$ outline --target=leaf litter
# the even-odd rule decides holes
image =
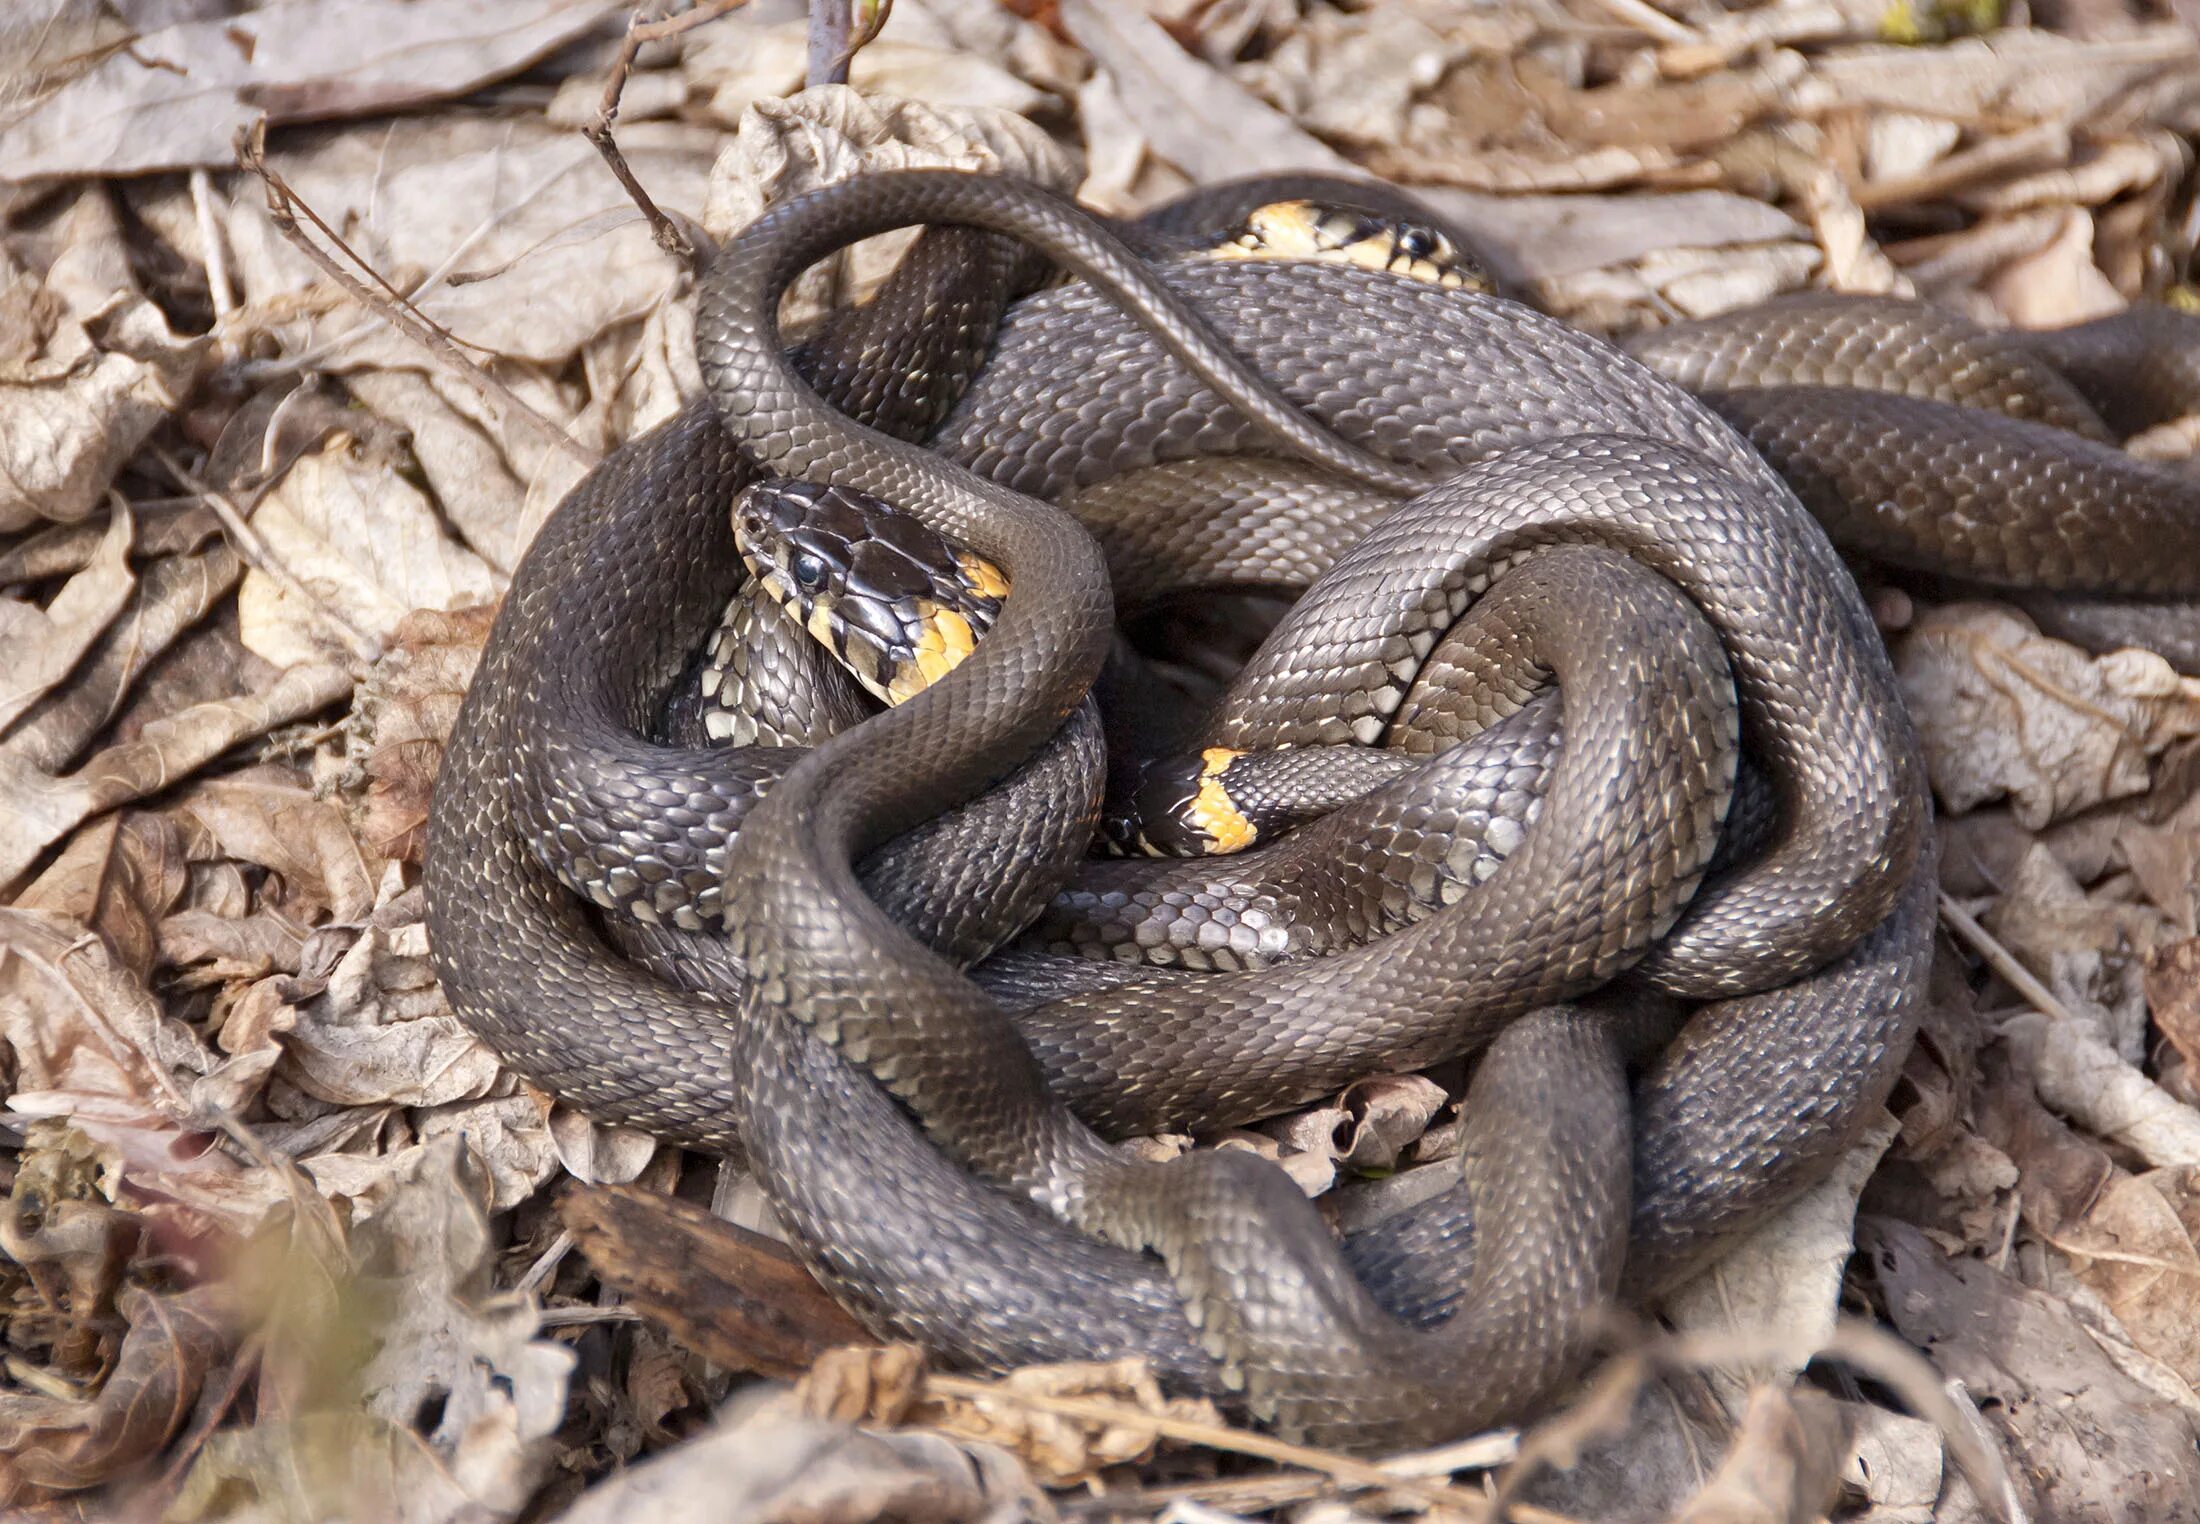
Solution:
[[[1545,1423],[1371,1466],[1232,1430],[1128,1368],[1034,1370],[991,1382],[927,1371],[909,1350],[862,1345],[770,1238],[738,1234],[694,1203],[739,1199],[738,1172],[576,1116],[508,1073],[454,1019],[429,973],[417,880],[435,766],[508,574],[541,519],[596,457],[672,413],[697,384],[677,270],[584,139],[621,49],[625,9],[597,0],[86,7],[59,0],[1,22],[0,339],[0,1029],[6,1085],[0,1500],[43,1516],[506,1518],[1161,1518],[1918,1519],[2199,1516],[2200,1350],[2192,1335],[2200,1259],[2200,686],[2144,652],[2089,657],[2004,607],[1877,597],[1942,805],[1944,939],[1930,1017],[1889,1115],[1832,1179],[1678,1294]],[[1006,167],[1129,212],[1201,180],[1265,169],[1369,170],[1412,184],[1484,239],[1504,278],[1566,320],[1611,335],[1811,286],[1923,295],[1989,322],[2064,323],[2146,299],[2193,302],[2191,136],[2200,124],[2200,15],[2179,4],[1681,5],[1602,0],[1524,11],[1455,0],[1363,5],[1272,0],[899,0],[842,89],[807,91],[800,5],[715,5],[629,54],[617,143],[650,195],[724,233],[801,185],[890,164]],[[1273,1157],[1343,1225],[1375,1221],[1449,1179],[1462,1072],[1367,1079],[1328,1103],[1217,1141]],[[860,292],[890,264],[893,239],[860,249],[831,280]],[[718,1303],[683,1270],[724,1263],[751,1300]],[[2191,453],[2191,420],[2142,442],[2170,460]],[[1931,1365],[1887,1356],[1867,1320],[1891,1327]],[[820,275],[796,295],[798,322],[833,290]]]

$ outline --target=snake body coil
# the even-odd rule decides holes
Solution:
[[[770,210],[705,272],[699,342],[716,409],[697,408],[610,459],[552,516],[519,572],[446,755],[427,869],[435,951],[452,1004],[521,1069],[586,1109],[710,1146],[741,1140],[824,1277],[874,1324],[980,1363],[1139,1353],[1182,1384],[1232,1393],[1286,1431],[1360,1447],[1438,1437],[1511,1415],[1565,1376],[1599,1300],[1668,1283],[1725,1233],[1820,1175],[1886,1095],[1921,1002],[1931,901],[1922,774],[1883,653],[1832,546],[1779,479],[1703,404],[1610,350],[1511,304],[1345,267],[1191,262],[1155,271],[1071,207],[1004,181],[913,172],[873,177]],[[1411,499],[1336,557],[1279,580],[1314,586],[1231,691],[1204,739],[1227,748],[1437,736],[1452,749],[1352,807],[1394,841],[1407,892],[1379,877],[1330,956],[1243,957],[1227,976],[1136,978],[1006,1014],[962,969],[1019,930],[1076,872],[1097,815],[1101,758],[1085,694],[1109,652],[1109,556],[1066,511],[1127,472],[1183,481],[1255,453],[1291,455],[1272,500]],[[725,597],[733,496],[766,476],[877,495],[1004,570],[1010,594],[972,655],[906,702],[799,753],[675,751],[643,741],[659,697]],[[929,451],[854,425],[790,369],[773,322],[780,290],[808,262],[857,237],[920,221],[1015,235],[1086,278],[1024,300]],[[1088,1131],[1251,1118],[1375,1068],[1420,1064],[1491,1042],[1470,1095],[1471,1161],[1461,1188],[1343,1248],[1280,1172],[1243,1154],[1134,1165]],[[969,301],[937,366],[887,344],[919,286],[979,257],[1014,263],[999,240],[934,231],[850,352],[897,360],[807,367],[841,406],[915,438],[974,363],[998,302]],[[1643,976],[1705,1005],[1629,1089],[1621,1077],[1627,1018],[1554,1006],[1638,962]],[[1726,814],[1736,716],[1778,804],[1766,850],[1697,892]],[[1504,820],[1502,866],[1412,873],[1414,812],[1435,796],[1465,801],[1446,819]],[[658,922],[616,933],[682,992],[611,954],[569,888]],[[948,378],[913,400],[850,390],[881,371]],[[1487,767],[1533,783],[1491,817]],[[1412,675],[1436,651],[1460,679],[1431,694]],[[1337,920],[1329,878],[1294,913]],[[1532,691],[1557,671],[1564,719]],[[614,634],[602,649],[575,638],[582,617]]]

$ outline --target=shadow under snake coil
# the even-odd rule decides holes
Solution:
[[[1291,1435],[1360,1449],[1434,1441],[1521,1415],[1578,1366],[1600,1303],[1651,1294],[1824,1173],[1885,1099],[1915,1027],[1930,948],[1932,869],[1924,774],[1882,647],[1834,546],[1785,484],[1709,407],[1619,352],[1509,301],[1336,264],[1147,259],[1074,205],[1017,182],[935,170],[854,179],[770,209],[702,270],[698,346],[711,396],[607,460],[550,518],[517,573],[450,741],[425,872],[436,966],[456,1011],[521,1071],[593,1115],[748,1156],[817,1273],[870,1326],[976,1365],[1143,1355],[1174,1385],[1220,1396]],[[1051,500],[1099,502],[1104,484],[1218,469],[1261,487],[1223,495],[1251,531],[1250,503],[1396,502],[1326,568],[1234,686],[1209,745],[1303,746],[1384,737],[1425,762],[1356,803],[1404,874],[1317,955],[1199,975],[1061,958],[1010,1010],[968,970],[1122,864],[1088,863],[1105,764],[1089,693],[1111,643],[1110,550]],[[1006,571],[1010,595],[972,656],[912,697],[803,750],[669,746],[651,738],[660,699],[741,579],[728,517],[739,492],[772,477],[876,495]],[[1408,1069],[1479,1048],[1460,1185],[1341,1244],[1280,1169],[1243,1152],[1137,1163],[1100,1135],[1235,1122],[1281,1110],[1370,1071]],[[775,325],[780,292],[807,265],[860,236],[935,223],[878,298],[788,355]],[[1737,738],[1769,788],[1771,820],[1740,860],[1714,864],[1733,791]],[[1004,309],[1019,241],[1083,278]],[[1152,913],[1150,947],[1169,945],[1198,895],[1110,895],[1111,914]],[[1378,847],[1310,829],[1276,845],[1357,873]],[[1646,999],[1567,1006],[1626,972],[1633,989],[1701,1001],[1678,1030]],[[1121,498],[1138,544],[1165,542],[1164,492]],[[1445,860],[1437,818],[1497,853]]]

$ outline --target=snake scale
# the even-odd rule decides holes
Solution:
[[[445,755],[426,874],[436,964],[456,1010],[522,1071],[593,1114],[749,1156],[820,1276],[873,1326],[981,1365],[1132,1354],[1290,1434],[1363,1449],[1446,1437],[1529,1409],[1579,1362],[1600,1303],[1652,1293],[1825,1170],[1889,1091],[1924,997],[1933,866],[1922,769],[1884,656],[1848,572],[1783,473],[1847,543],[1834,467],[1872,453],[1900,461],[1906,418],[1938,430],[1941,486],[1974,496],[2013,481],[2021,527],[1948,544],[1935,502],[1886,490],[1858,547],[1908,566],[2172,604],[2195,590],[2175,576],[2138,577],[2128,535],[2192,523],[2178,486],[2068,426],[2098,416],[2076,358],[2060,425],[1957,406],[1934,367],[1809,366],[1794,353],[1852,353],[1851,312],[1795,306],[1763,374],[1736,369],[1754,340],[1716,323],[1670,331],[1646,357],[1710,399],[1513,302],[1337,264],[1158,260],[1059,199],[988,177],[913,171],[852,181],[771,209],[702,270],[698,346],[711,396],[607,460],[550,518],[517,573]],[[1129,866],[1088,864],[1106,766],[1088,691],[1111,653],[1110,575],[1200,523],[1283,533],[1248,560],[1274,567],[1312,525],[1338,538],[1278,582],[1310,586],[1196,738],[1232,750],[1376,741],[1417,760],[1332,827],[1268,847],[1257,886],[1226,860],[1140,870],[1206,876],[1162,892],[1109,886]],[[737,584],[730,512],[827,486],[882,499],[1006,572],[1009,596],[971,656],[904,702],[802,749],[674,747],[649,739],[661,700]],[[1342,1245],[1279,1170],[1227,1150],[1137,1163],[1098,1135],[1259,1117],[1375,1069],[1412,1067],[1479,1047],[1461,1183]],[[776,328],[778,296],[803,267],[860,236],[935,223],[880,298],[789,355]],[[1022,932],[1076,953],[1077,894],[1138,925],[1154,969],[1118,938],[1097,959],[1026,953],[1026,986],[965,971]],[[1753,850],[1719,863],[1739,747],[1759,767],[1769,811]],[[1017,239],[1083,278],[1006,307]],[[1326,921],[1320,957],[1287,929]]]

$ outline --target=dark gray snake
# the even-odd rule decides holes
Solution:
[[[1754,451],[1680,387],[1515,304],[1327,265],[1146,264],[1064,203],[975,176],[880,175],[770,211],[705,271],[700,344],[713,399],[610,458],[550,519],[517,575],[446,754],[426,872],[435,956],[453,1005],[521,1070],[592,1113],[711,1147],[742,1143],[822,1275],[876,1326],[982,1364],[1132,1353],[1293,1433],[1362,1447],[1437,1437],[1513,1415],[1561,1381],[1584,1348],[1585,1312],[1620,1289],[1651,1291],[1823,1172],[1888,1093],[1922,998],[1931,883],[1922,777],[1882,651],[1832,546]],[[1223,741],[1283,745],[1379,737],[1432,760],[1367,797],[1360,823],[1386,832],[1406,890],[1319,956],[1242,960],[1243,973],[1111,982],[1006,1017],[964,972],[1055,898],[1092,838],[1102,761],[1085,693],[1109,652],[1108,554],[1059,509],[1106,478],[1264,452],[1304,463],[1247,470],[1298,501],[1412,494],[1338,554],[1215,717]],[[730,504],[763,473],[876,494],[1007,569],[1014,590],[976,654],[914,698],[761,773],[646,741],[661,696],[731,590]],[[1018,234],[1087,279],[1021,302],[929,453],[851,424],[795,379],[770,315],[794,273],[854,237],[922,221]],[[1090,1132],[1260,1116],[1371,1069],[1417,1066],[1482,1044],[1462,1186],[1343,1247],[1280,1172],[1244,1154],[1135,1165]],[[973,260],[1010,258],[993,239],[935,231],[884,297],[800,357],[832,401],[912,437],[925,433],[985,345],[999,304],[952,306],[946,357],[900,358],[896,304],[968,291]],[[1733,710],[1775,806],[1763,849],[1698,889],[1727,808]],[[1500,870],[1428,863],[1427,801],[1442,783],[1460,818],[1506,822]],[[1709,1000],[1667,1044],[1650,1005],[1559,1007],[1631,968],[1636,985]],[[722,888],[726,941],[656,912]],[[559,876],[647,921],[600,925]],[[1220,901],[1161,898],[1161,942],[1189,917]],[[1433,652],[1453,670],[1432,689],[1413,675]],[[1708,617],[1725,649],[1725,670],[1690,622]],[[863,396],[862,377],[927,380]],[[1621,1049],[1654,1054],[1630,1087]],[[606,929],[661,978],[609,952]],[[1565,712],[1533,693],[1556,672]]]

